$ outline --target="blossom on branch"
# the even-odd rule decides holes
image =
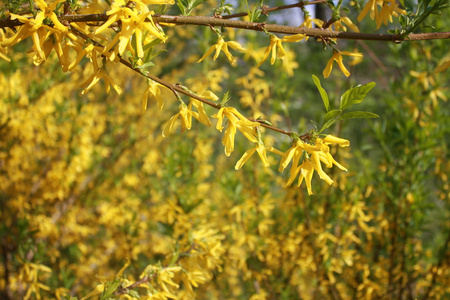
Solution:
[[[351,74],[350,73],[346,68],[343,63],[343,59],[342,55],[357,57],[361,57],[364,56],[360,53],[345,51],[343,51],[333,50],[333,54],[332,56],[328,62],[323,72],[323,74],[324,78],[328,78],[332,70],[334,60],[335,61],[336,61],[341,70],[346,77],[347,77]]]
[[[234,139],[237,129],[248,139],[256,144],[258,141],[256,137],[255,128],[261,125],[257,122],[251,122],[234,108],[232,107],[223,107],[212,117],[218,119],[216,129],[222,132],[223,128],[223,122],[225,118],[228,120],[228,126],[225,132],[222,142],[225,147],[225,152],[226,156],[230,156],[234,149]]]
[[[305,178],[309,196],[314,193],[312,193],[311,181],[315,170],[321,179],[331,185],[333,181],[322,169],[321,163],[324,163],[327,168],[330,168],[335,165],[342,170],[347,171],[347,169],[334,160],[329,150],[328,144],[337,144],[342,147],[346,147],[350,145],[350,141],[329,135],[324,139],[317,138],[314,145],[309,144],[299,140],[296,141],[291,148],[284,153],[280,161],[279,170],[281,172],[286,169],[290,162],[292,161],[289,178],[285,186],[290,186],[297,177],[298,176],[298,185],[299,187]]]
[[[165,128],[162,133],[162,136],[165,137],[170,133],[174,126],[178,118],[180,118],[181,122],[181,132],[185,132],[186,130],[190,130],[192,125],[192,111],[183,103],[181,103],[179,107],[179,113],[178,113],[171,117]]]
[[[286,36],[281,39],[276,36],[272,34],[271,33],[271,37],[269,46],[267,47],[262,60],[261,61],[256,67],[259,67],[268,57],[271,52],[272,52],[271,61],[272,66],[274,64],[277,57],[281,59],[283,59],[286,54],[286,52],[284,48],[283,47],[282,42],[297,42],[305,39],[306,36],[301,34]],[[277,51],[277,47],[278,49],[278,54]]]
[[[388,22],[392,22],[392,16],[396,17],[400,14],[406,15],[406,11],[400,8],[399,7],[396,0],[369,0],[366,4],[361,12],[357,18],[358,22],[361,22],[368,13],[371,19],[376,21],[377,29],[381,26],[381,22],[387,25]],[[381,7],[381,11],[378,11],[377,6]]]
[[[116,84],[115,84],[113,80],[106,72],[106,68],[104,66],[102,67],[97,69],[94,74],[91,75],[86,81],[81,84],[81,86],[86,86],[81,93],[81,94],[85,94],[90,91],[97,82],[102,78],[105,82],[106,88],[106,92],[109,93],[110,91],[110,86],[112,86],[119,96],[122,92],[122,89]]]
[[[202,62],[205,58],[209,56],[215,49],[215,56],[214,54],[213,60],[215,61],[219,55],[222,50],[232,65],[236,65],[236,60],[228,50],[228,46],[234,49],[242,51],[245,51],[245,47],[244,49],[239,43],[233,41],[225,42],[222,36],[220,36],[217,43],[210,47],[206,53],[198,60],[198,63]]]
[[[165,87],[164,86],[154,81],[149,79],[148,82],[148,86],[144,94],[143,98],[142,107],[143,111],[147,110],[148,101],[149,97],[151,99],[155,99],[157,102],[158,106],[162,111],[162,109],[164,105],[164,100],[162,96],[161,95],[161,87]]]

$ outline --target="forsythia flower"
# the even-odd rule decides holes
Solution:
[[[106,92],[108,93],[110,92],[110,88],[111,84],[112,86],[119,96],[122,92],[122,89],[116,84],[114,82],[112,78],[106,73],[106,70],[103,66],[102,68],[98,68],[96,72],[92,75],[84,82],[80,85],[83,86],[87,85],[88,86],[82,90],[81,94],[85,94],[90,91],[95,84],[101,79],[104,79],[106,87]]]
[[[342,24],[344,24],[349,27],[352,31],[360,33],[358,32],[360,32],[358,28],[349,18],[344,16],[345,17],[341,17],[340,20],[334,23],[333,24],[335,28],[335,30],[339,30],[341,28],[345,31],[347,30],[345,26]]]
[[[369,0],[364,7],[357,19],[360,23],[370,10],[370,18],[375,20],[377,24],[377,30],[381,26],[381,22],[387,25],[388,21],[392,23],[392,16],[396,17],[400,14],[406,14],[405,10],[399,8],[395,0]],[[377,9],[377,5],[383,8],[379,12]]]
[[[287,151],[283,155],[280,162],[279,171],[282,172],[289,164],[292,160],[292,165],[290,171],[290,176],[285,186],[290,186],[299,174],[298,185],[299,187],[305,178],[309,196],[312,192],[311,182],[314,171],[316,171],[321,179],[331,185],[334,181],[322,170],[321,162],[323,162],[327,168],[331,168],[333,164],[343,170],[347,171],[347,169],[334,160],[329,151],[328,144],[337,144],[342,147],[346,147],[350,145],[349,141],[329,135],[324,139],[317,138],[315,141],[315,145],[305,143],[300,140],[296,141],[292,147]]]
[[[211,122],[205,110],[202,102],[196,99],[192,98],[190,98],[190,102],[188,107],[192,114],[192,116],[200,122],[207,126],[211,126]],[[203,98],[208,99],[215,101],[219,99],[218,98],[215,94],[210,91],[206,91],[206,92],[200,94],[199,96]],[[192,106],[194,106],[197,110],[197,112],[196,112],[192,110]]]
[[[222,107],[217,114],[213,115],[214,118],[218,119],[216,129],[222,132],[223,128],[223,122],[224,118],[228,118],[228,126],[225,132],[222,142],[225,146],[225,152],[226,156],[230,156],[230,155],[234,150],[234,140],[235,134],[237,129],[246,137],[251,141],[256,143],[258,141],[256,137],[254,128],[259,126],[259,123],[250,121],[233,107]]]
[[[162,96],[161,95],[161,89],[159,88],[164,87],[164,86],[152,80],[148,80],[148,86],[144,94],[142,105],[143,112],[144,111],[146,111],[148,103],[148,98],[152,98],[156,99],[158,105],[161,111],[164,105],[164,100]]]
[[[313,18],[312,18],[308,15],[307,14],[304,18],[304,22],[298,27],[312,28],[314,23],[318,28],[322,28],[323,24],[323,21],[319,19]],[[306,42],[309,38],[309,36],[306,36],[305,39]]]
[[[179,111],[176,115],[172,116],[162,133],[162,136],[165,137],[170,133],[177,119],[180,117],[181,121],[181,132],[183,132],[187,130],[190,130],[192,125],[192,111],[188,109],[188,108],[185,103],[181,103],[179,107]]]
[[[220,36],[217,43],[210,47],[208,51],[198,60],[198,63],[202,61],[211,54],[214,50],[216,51],[214,56],[213,59],[215,61],[219,55],[221,51],[223,51],[232,65],[236,64],[236,60],[235,59],[229,51],[228,46],[234,49],[240,50],[241,51],[245,51],[245,49],[238,43],[233,41],[225,42],[222,36]]]
[[[435,68],[434,73],[438,73],[443,71],[450,67],[450,60],[446,61],[445,61],[439,65]]]
[[[58,18],[54,12],[55,9],[58,4],[67,1],[65,0],[58,0],[53,2],[49,5],[43,0],[34,0],[35,4],[39,7],[41,11],[37,14],[35,20],[34,19],[35,24],[33,29],[36,30],[41,26],[43,21],[45,18],[49,18],[53,23],[55,27],[56,28],[63,32],[69,31],[68,30],[68,28],[61,23],[58,19]]]
[[[328,78],[332,70],[334,60],[335,61],[336,61],[341,70],[346,77],[350,76],[350,72],[347,70],[342,61],[343,60],[342,55],[344,55],[356,57],[360,57],[364,56],[361,53],[357,53],[345,51],[342,51],[334,50],[333,55],[328,62],[323,72],[323,77]]]
[[[423,86],[425,90],[428,90],[430,84],[431,85],[435,85],[435,81],[433,77],[428,74],[428,72],[419,72],[412,70],[411,69],[410,74],[411,76],[417,78],[417,81]]]
[[[235,164],[235,169],[238,170],[243,166],[254,153],[257,152],[262,161],[264,166],[267,167],[270,165],[266,155],[266,150],[267,150],[273,147],[265,147],[262,143],[258,142],[256,146],[246,151],[239,161]]]
[[[258,67],[267,59],[270,53],[271,52],[272,52],[271,61],[272,66],[274,64],[277,57],[281,59],[286,55],[286,52],[283,47],[282,42],[297,42],[302,40],[305,39],[305,35],[299,34],[294,35],[286,36],[281,39],[274,35],[271,35],[270,43],[265,52],[262,61],[256,66]],[[278,49],[278,55],[277,52],[277,47]]]

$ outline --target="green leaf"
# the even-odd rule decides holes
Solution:
[[[225,106],[227,102],[231,99],[231,97],[229,93],[229,91],[227,91],[224,95],[221,102],[221,106]]]
[[[352,112],[349,112],[341,115],[338,119],[339,120],[343,120],[361,118],[378,118],[380,117],[376,114],[370,112],[362,111],[356,111]]]
[[[331,110],[324,116],[324,120],[323,125],[319,132],[319,133],[326,129],[336,122],[338,117],[342,114],[342,110]]]
[[[330,108],[329,105],[329,99],[326,91],[321,86],[321,85],[320,81],[318,77],[314,75],[312,75],[313,80],[315,84],[318,89],[323,101],[326,111],[328,112]]]
[[[376,85],[373,81],[364,85],[358,85],[357,87],[351,88],[344,93],[341,97],[340,102],[340,109],[343,110],[347,109],[349,107],[354,104],[361,103],[364,99],[369,91]]]
[[[182,15],[186,16],[187,14],[187,5],[188,5],[187,1],[183,0],[177,0],[177,5],[179,8],[182,14]]]
[[[104,300],[109,299],[112,295],[117,289],[120,285],[121,284],[120,280],[119,280],[116,279],[111,282],[106,284],[106,286],[104,290],[100,296],[100,300]]]

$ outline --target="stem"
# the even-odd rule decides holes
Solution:
[[[297,3],[288,5],[277,6],[269,8],[263,8],[263,14],[275,11],[288,9],[298,7],[303,7],[307,5],[317,4],[322,3],[326,3],[326,1],[324,0],[317,0],[315,1],[309,1],[311,2],[305,1],[301,1]],[[230,15],[220,16],[220,18],[224,19],[228,19],[246,16],[249,14],[247,12],[243,12],[241,13],[232,14]]]
[[[180,85],[172,84],[166,81],[147,72],[140,69],[134,68],[131,63],[122,58],[119,59],[121,64],[125,65],[125,66],[141,75],[158,83],[166,87],[171,90],[176,94],[177,92],[185,95],[191,98],[193,98],[201,102],[217,109],[223,108],[222,106],[211,101],[203,98],[182,88]],[[263,123],[263,120],[258,120],[247,118],[254,122],[258,122],[261,126],[274,131],[279,132],[286,135],[291,136],[292,132],[280,129],[276,127]],[[75,28],[71,27],[72,32],[86,40],[90,40],[95,46],[103,47],[103,45],[89,38],[86,34]],[[309,133],[298,136],[304,141],[309,138]]]
[[[222,19],[214,17],[186,16],[175,16],[154,14],[152,18],[154,22],[167,23],[181,25],[216,26],[243,29],[258,31],[266,31],[271,33],[290,34],[303,34],[307,36],[319,38],[334,38],[341,39],[364,40],[382,41],[399,43],[403,41],[411,41],[441,39],[450,39],[450,32],[441,32],[427,33],[411,34],[407,37],[402,37],[401,35],[365,33],[345,32],[326,30],[315,28],[310,28],[296,27],[272,24],[247,22],[243,21]],[[58,17],[60,21],[75,22],[94,22],[107,21],[109,16],[104,13],[102,14],[78,15],[71,15]],[[19,26],[24,24],[18,20],[5,19],[0,21],[0,28]]]

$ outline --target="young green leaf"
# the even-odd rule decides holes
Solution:
[[[353,119],[360,118],[378,118],[380,117],[376,114],[370,112],[362,111],[356,111],[352,112],[349,112],[341,115],[338,119],[339,120]]]
[[[326,91],[321,86],[321,85],[320,81],[318,77],[314,75],[312,75],[313,80],[315,84],[318,89],[324,104],[326,111],[328,112],[330,108],[329,105],[329,99]]]
[[[320,130],[319,133],[326,129],[336,122],[338,117],[342,114],[342,110],[332,110],[328,112],[324,117],[323,125]]]
[[[344,110],[348,108],[352,105],[354,104],[361,103],[364,99],[369,91],[376,85],[373,81],[364,85],[359,85],[346,91],[341,97],[340,102],[340,110]]]

